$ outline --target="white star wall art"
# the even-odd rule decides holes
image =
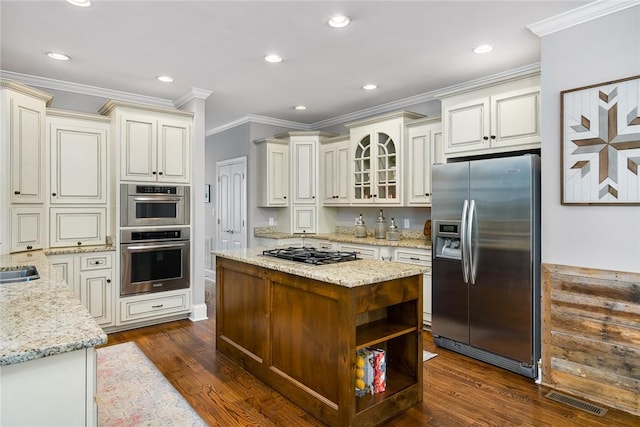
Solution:
[[[561,164],[562,171],[561,203],[587,205],[597,204],[612,205],[640,205],[640,76],[623,79],[561,92],[561,119],[562,123]]]

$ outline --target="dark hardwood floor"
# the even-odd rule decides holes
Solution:
[[[194,323],[186,320],[111,334],[107,345],[133,341],[148,357],[210,426],[322,426],[322,423],[249,374],[215,349],[215,314],[210,303],[209,320]],[[544,397],[548,390],[523,377],[435,346],[430,333],[424,332],[424,348],[439,355],[423,364],[424,382],[423,402],[383,425],[392,427],[423,426],[640,426],[640,418],[611,408],[604,417],[598,417],[548,399]]]

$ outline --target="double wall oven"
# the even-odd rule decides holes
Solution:
[[[120,265],[121,277],[120,296],[127,296],[188,288],[190,284],[190,235],[189,220],[190,190],[188,186],[159,186],[143,184],[122,184],[120,191],[121,200],[120,219],[120,249],[121,254]]]

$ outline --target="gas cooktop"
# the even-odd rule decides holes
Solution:
[[[278,248],[263,251],[263,255],[275,257],[293,261],[302,262],[314,265],[321,265],[354,260],[358,259],[355,252],[317,250],[313,247],[290,247],[286,248]]]

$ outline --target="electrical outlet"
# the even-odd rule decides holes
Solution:
[[[410,227],[410,220],[408,219],[404,219],[404,227],[405,229],[409,229]]]
[[[272,217],[268,219],[269,225],[269,226],[273,226],[274,224],[274,217],[273,219]]]

